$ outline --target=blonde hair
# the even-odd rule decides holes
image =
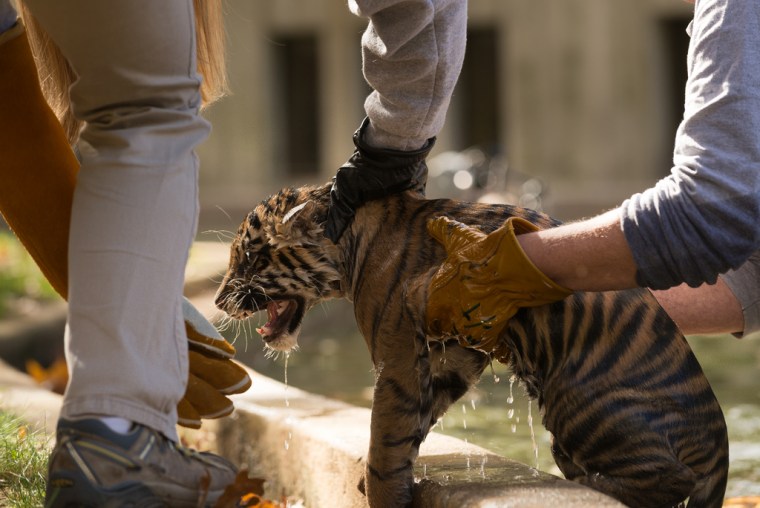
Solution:
[[[20,12],[37,66],[41,87],[46,99],[64,128],[71,144],[77,141],[82,124],[73,115],[68,91],[76,77],[69,63],[58,47],[42,28],[23,2],[19,2]],[[197,45],[197,69],[203,80],[201,85],[202,107],[206,107],[225,95],[228,91],[225,51],[225,37],[222,7],[222,0],[194,0],[195,26]]]

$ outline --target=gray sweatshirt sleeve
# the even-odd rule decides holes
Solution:
[[[371,123],[366,135],[368,143],[374,146],[402,150],[415,150],[424,145],[428,138],[436,136],[443,125],[453,90],[461,70],[466,42],[467,0],[349,0],[349,8],[354,14],[370,19],[362,40],[363,73],[373,91],[365,101],[365,109]]]
[[[742,332],[733,334],[737,337],[742,337],[749,334],[760,331],[760,251],[753,254],[745,263],[735,270],[730,270],[720,276],[724,281],[740,303],[744,320],[744,327]]]
[[[663,289],[685,282],[692,286],[715,282],[718,274],[739,266],[760,247],[760,0],[697,0],[691,30],[684,118],[677,133],[671,174],[643,193],[635,195],[623,203],[619,209],[624,233],[635,259],[639,284],[656,289]]]

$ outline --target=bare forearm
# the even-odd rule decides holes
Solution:
[[[558,284],[576,291],[598,291],[627,289],[638,286],[635,279],[636,267],[619,223],[618,212],[613,210],[595,218],[533,233],[518,236],[521,246],[536,267]],[[697,288],[691,288],[685,284],[663,291],[652,291],[656,298],[685,334],[730,333],[739,332],[745,328],[741,306],[722,278],[714,285],[705,284]]]
[[[519,236],[520,243],[525,252],[537,268],[558,284],[570,289],[580,291],[598,291],[627,289],[637,286],[635,277],[636,267],[620,225],[617,211],[614,210],[591,219]]]
[[[692,288],[685,284],[666,290],[652,292],[662,306],[684,334],[738,333],[744,329],[744,320],[741,305],[722,278],[718,278],[717,283],[712,285],[704,284],[697,288]]]

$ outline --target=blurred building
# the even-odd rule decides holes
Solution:
[[[682,111],[688,37],[685,32],[694,6],[681,0],[470,0],[468,47],[465,64],[446,123],[433,155],[475,149],[499,170],[542,182],[542,208],[562,219],[572,219],[615,206],[632,193],[644,189],[669,172],[674,133]],[[214,126],[211,138],[198,150],[202,161],[201,197],[205,224],[233,229],[248,209],[282,186],[325,182],[352,152],[351,135],[364,115],[362,105],[368,89],[362,77],[359,44],[365,21],[349,14],[345,0],[227,0],[228,52],[232,94],[207,112]],[[498,193],[509,178],[497,175],[481,190]]]

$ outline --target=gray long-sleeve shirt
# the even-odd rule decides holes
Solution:
[[[401,150],[415,150],[421,147],[442,128],[451,97],[461,69],[465,51],[467,22],[467,0],[349,0],[349,7],[354,14],[369,18],[369,24],[362,38],[363,73],[373,90],[364,103],[370,122],[366,140],[370,145]]]
[[[760,247],[760,2],[756,0],[697,0],[690,32],[691,40],[688,57],[688,77],[684,118],[678,130],[671,174],[649,189],[626,200],[620,208],[623,229],[638,268],[637,275],[639,284],[656,289],[663,289],[685,282],[692,286],[715,281],[719,273],[738,267]]]

